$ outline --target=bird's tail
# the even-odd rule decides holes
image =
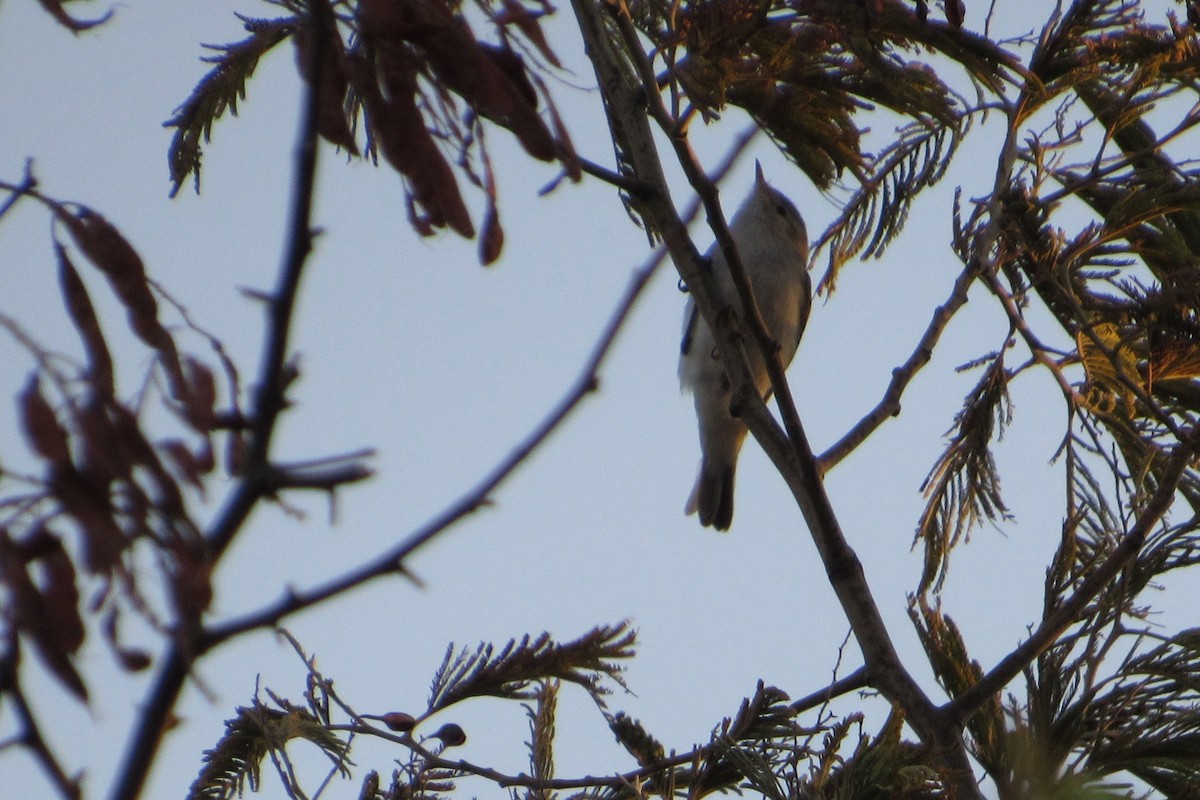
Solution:
[[[729,530],[732,518],[736,461],[732,463],[705,458],[702,463],[699,474],[685,509],[685,513],[689,515],[698,512],[701,525],[722,531]]]

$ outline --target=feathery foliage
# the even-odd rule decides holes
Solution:
[[[514,699],[528,699],[536,696],[535,684],[541,680],[552,678],[577,684],[586,690],[600,708],[604,706],[603,696],[612,691],[601,683],[605,677],[623,686],[619,661],[632,657],[637,632],[626,621],[612,626],[600,626],[571,642],[558,643],[546,632],[535,638],[527,635],[518,640],[511,640],[499,650],[492,644],[485,643],[472,650],[450,646],[432,682],[428,713],[433,713],[468,698],[486,696]]]
[[[252,19],[238,15],[250,36],[237,43],[222,45],[204,45],[209,49],[216,51],[216,55],[206,56],[201,60],[215,65],[200,81],[186,101],[177,108],[174,116],[163,125],[176,129],[168,153],[170,177],[173,184],[172,194],[177,193],[190,175],[199,193],[202,155],[202,143],[210,142],[213,126],[227,111],[236,117],[238,101],[246,98],[246,84],[252,76],[261,58],[274,47],[295,33],[296,27],[293,19]]]
[[[247,784],[253,792],[259,788],[262,762],[270,755],[285,758],[283,750],[287,742],[294,739],[302,739],[319,747],[345,771],[346,744],[325,728],[319,719],[304,709],[285,704],[279,709],[269,708],[257,702],[252,706],[238,708],[236,717],[227,721],[225,733],[214,747],[203,754],[205,765],[188,793],[188,800],[228,800],[241,795]]]
[[[917,528],[916,540],[925,544],[925,564],[920,586],[922,594],[930,587],[939,588],[945,576],[951,551],[980,520],[1007,519],[1008,512],[1001,495],[999,478],[990,448],[993,440],[1001,437],[1005,426],[1012,421],[1008,395],[1008,377],[1001,354],[991,357],[979,382],[965,400],[963,409],[957,413],[948,446],[920,487],[928,499]]]

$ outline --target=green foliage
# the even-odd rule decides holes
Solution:
[[[188,800],[229,800],[241,796],[245,786],[256,792],[260,784],[262,763],[269,755],[279,763],[288,760],[284,746],[290,740],[301,739],[314,744],[330,757],[342,772],[348,775],[346,756],[348,747],[322,724],[321,720],[308,711],[282,703],[278,709],[264,706],[256,700],[252,707],[238,707],[236,717],[226,721],[226,731],[216,745],[204,754],[205,765],[188,793]],[[294,783],[287,781],[288,788],[294,788]]]
[[[617,625],[598,627],[573,642],[557,643],[546,632],[535,638],[526,635],[520,641],[512,640],[498,651],[492,644],[484,644],[473,650],[449,648],[433,680],[428,711],[429,715],[467,698],[486,696],[514,699],[527,699],[538,695],[537,682],[549,679],[567,681],[583,687],[600,707],[604,707],[603,696],[611,691],[600,682],[606,677],[622,686],[618,661],[632,657],[636,634],[626,621]]]

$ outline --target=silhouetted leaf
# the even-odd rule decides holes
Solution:
[[[295,26],[293,19],[255,20],[242,17],[243,23],[251,35],[240,42],[224,45],[205,45],[208,49],[217,51],[217,55],[205,57],[203,61],[216,64],[199,82],[187,100],[177,108],[173,117],[163,125],[177,129],[169,149],[169,166],[172,185],[171,196],[175,195],[191,174],[198,193],[203,142],[210,141],[213,123],[228,111],[236,116],[238,100],[246,97],[246,83],[254,72],[260,59],[272,48],[294,32]]]

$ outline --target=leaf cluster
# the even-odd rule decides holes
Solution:
[[[98,617],[120,663],[129,670],[144,669],[151,657],[120,642],[119,625],[122,615],[132,610],[157,627],[193,624],[210,603],[209,568],[198,528],[191,516],[186,489],[202,492],[205,478],[217,469],[214,438],[226,426],[229,418],[217,410],[218,373],[198,357],[183,352],[165,321],[160,303],[165,297],[148,277],[140,256],[114,225],[90,208],[38,196],[56,221],[54,244],[63,309],[80,339],[83,363],[44,350],[11,318],[0,315],[0,324],[29,354],[35,365],[17,397],[16,417],[41,475],[0,472],[0,579],[6,598],[0,621],[14,663],[22,640],[31,643],[59,681],[83,702],[88,698],[87,685],[73,662],[85,638],[85,617]],[[150,349],[154,359],[133,402],[123,399],[110,345],[86,282],[75,262],[80,255],[107,284],[111,297],[124,312],[128,331]],[[169,607],[155,611],[138,582],[139,552],[150,557],[164,578]],[[147,433],[141,418],[142,409],[157,396],[178,430],[160,438]],[[94,579],[101,590],[85,604],[81,599],[80,585]],[[231,395],[237,396],[237,372],[224,360]]]
[[[499,257],[504,239],[496,203],[497,189],[487,148],[483,119],[509,131],[533,159],[558,162],[574,181],[581,177],[578,162],[539,71],[559,64],[542,31],[539,20],[554,9],[542,0],[478,0],[477,9],[496,40],[478,38],[460,4],[437,0],[398,3],[387,0],[292,0],[281,4],[292,13],[276,19],[239,18],[251,36],[234,44],[210,46],[217,53],[204,59],[214,65],[166,124],[177,129],[170,150],[171,177],[177,191],[190,175],[198,186],[203,142],[208,142],[213,125],[227,111],[234,113],[258,61],[285,39],[293,43],[300,77],[313,85],[318,134],[353,157],[364,151],[377,160],[379,154],[404,179],[410,223],[424,236],[446,226],[466,238],[479,237],[481,263],[489,264]],[[486,204],[480,228],[475,225],[460,188],[456,170],[483,193]],[[539,111],[545,105],[549,123]]]

